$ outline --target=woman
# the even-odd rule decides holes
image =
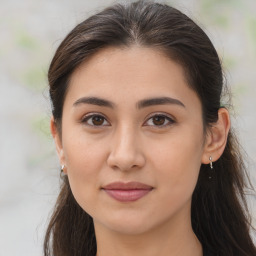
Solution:
[[[244,179],[244,166],[235,137],[231,128],[228,110],[220,103],[223,90],[222,68],[217,53],[206,34],[188,17],[172,7],[146,1],[140,1],[127,5],[114,5],[86,20],[73,29],[60,45],[52,61],[48,74],[52,107],[51,131],[54,138],[63,173],[63,184],[46,235],[44,247],[45,255],[65,256],[92,255],[102,256],[127,255],[175,255],[206,256],[214,255],[225,256],[249,256],[256,255],[256,249],[249,234],[250,226],[244,194],[246,183]]]

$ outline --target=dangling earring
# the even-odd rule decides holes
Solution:
[[[212,157],[211,156],[209,157],[210,163],[210,168],[213,169]]]
[[[209,157],[210,164],[210,168],[211,170],[209,172],[209,179],[211,179],[213,175],[213,167],[212,156]]]

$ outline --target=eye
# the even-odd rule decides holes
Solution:
[[[176,122],[171,118],[170,117],[163,114],[157,114],[151,117],[147,120],[146,125],[151,126],[157,126],[161,128],[167,126],[168,126]]]
[[[109,124],[109,123],[104,116],[97,114],[91,114],[86,116],[82,119],[82,123],[84,123],[89,126],[108,126]]]

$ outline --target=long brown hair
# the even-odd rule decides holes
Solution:
[[[217,53],[211,42],[202,29],[183,13],[167,5],[146,1],[140,1],[126,4],[116,4],[89,18],[78,25],[71,31],[59,46],[51,63],[48,75],[52,108],[52,113],[60,135],[63,105],[69,86],[69,81],[72,74],[79,65],[101,49],[108,46],[123,47],[129,47],[135,44],[161,50],[169,57],[183,66],[188,84],[197,94],[201,101],[203,112],[203,122],[206,133],[213,123],[218,120],[218,111],[221,106],[221,97],[226,88],[221,64]],[[212,179],[208,179],[210,168],[206,165],[201,165],[199,177],[192,199],[191,217],[193,230],[202,244],[204,250],[220,256],[251,256],[256,255],[256,249],[249,234],[251,225],[246,202],[244,190],[248,184],[245,167],[236,137],[231,129],[228,136],[226,147],[222,156],[214,164],[214,174]],[[45,236],[44,251],[44,256],[69,256],[96,255],[97,248],[92,218],[79,206],[72,195],[67,176],[64,176],[60,193]]]

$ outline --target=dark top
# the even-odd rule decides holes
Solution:
[[[219,256],[211,252],[205,248],[203,248],[203,256]]]

